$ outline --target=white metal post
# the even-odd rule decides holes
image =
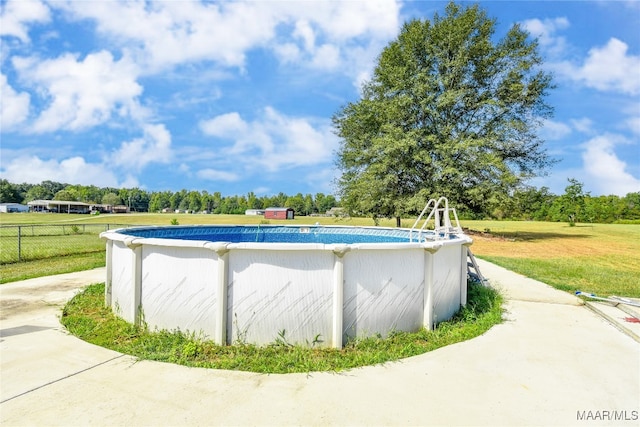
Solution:
[[[332,337],[332,347],[340,349],[343,345],[343,323],[344,301],[344,256],[349,250],[349,246],[341,246],[334,249],[334,267],[333,290],[333,314]]]

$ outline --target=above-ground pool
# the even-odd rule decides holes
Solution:
[[[466,302],[467,250],[472,240],[462,233],[444,235],[426,231],[418,236],[408,229],[373,227],[259,225],[255,226],[188,226],[142,227],[108,231],[100,234],[107,242],[106,302],[119,316],[132,323],[145,323],[149,328],[189,331],[222,344],[237,342],[268,344],[283,334],[288,342],[304,344],[321,341],[322,345],[340,348],[347,339],[377,335],[384,336],[393,331],[414,331],[451,318]]]

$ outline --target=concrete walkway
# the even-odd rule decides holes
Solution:
[[[104,281],[104,269],[35,279],[0,286],[0,374],[0,426],[29,425],[136,425],[473,425],[504,426],[517,425],[605,425],[640,426],[640,343],[583,305],[577,298],[480,260],[481,272],[507,295],[505,322],[478,338],[397,362],[336,373],[271,375],[190,368],[156,362],[142,361],[83,342],[67,334],[59,323],[60,308],[76,291],[91,283]],[[613,313],[614,319],[627,317]]]

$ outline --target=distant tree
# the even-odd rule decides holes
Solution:
[[[183,189],[178,192],[173,193],[170,197],[170,207],[172,210],[181,209],[180,207],[182,200],[186,198],[187,194],[187,190]]]
[[[116,194],[112,192],[105,194],[102,198],[101,202],[102,204],[114,206],[123,204],[120,198],[117,194]]]
[[[300,192],[294,196],[288,197],[284,203],[284,207],[293,208],[296,213],[302,215],[305,213],[305,202],[304,198]]]
[[[205,190],[201,192],[200,201],[201,209],[210,213],[211,213],[212,209],[211,208],[212,203],[211,200],[211,195]]]
[[[27,202],[26,198],[29,191],[34,185],[29,183],[20,183],[18,184],[12,184],[19,196],[19,200],[18,203],[27,203]]]
[[[282,192],[279,192],[278,195],[274,196],[272,199],[272,204],[269,206],[278,207],[284,207],[289,196]]]
[[[629,193],[624,197],[623,209],[621,214],[621,218],[632,220],[640,220],[640,191],[637,192]]]
[[[149,204],[149,212],[159,212],[166,208],[170,208],[170,198],[173,192],[167,191],[161,192],[154,192],[150,195]]]
[[[244,213],[247,208],[247,202],[244,196],[229,196],[222,198],[221,205],[219,209],[221,214],[239,214]]]
[[[124,205],[128,206],[132,211],[143,212],[147,212],[149,209],[149,205],[150,197],[149,193],[145,191],[138,188],[131,188],[129,189],[120,189],[118,195],[121,199]]]
[[[178,209],[182,211],[187,211],[189,208],[189,198],[187,197],[183,198],[182,198],[179,205],[178,204]]]
[[[42,181],[40,185],[42,186],[49,195],[49,198],[53,198],[57,192],[67,187],[69,185],[68,184],[56,182],[48,180],[44,180],[46,181]]]
[[[202,210],[201,199],[201,195],[199,192],[195,191],[190,191],[187,198],[188,202],[188,209],[193,212],[199,212]]]
[[[547,212],[553,201],[555,196],[551,194],[548,187],[543,187],[539,189],[529,186],[517,190],[513,195],[514,210],[511,217],[515,219],[534,220],[546,220]]]
[[[361,99],[342,108],[332,119],[341,142],[336,161],[343,173],[338,182],[342,204],[353,212],[372,216],[395,217],[399,226],[401,215],[421,209],[428,198],[445,195],[459,206],[464,205],[473,210],[481,210],[492,194],[507,196],[524,181],[544,171],[551,162],[536,132],[544,119],[550,117],[552,110],[543,100],[552,86],[551,75],[540,70],[541,61],[536,40],[531,40],[528,33],[516,23],[500,41],[495,38],[496,23],[477,4],[466,7],[450,2],[443,17],[435,13],[432,21],[412,20],[403,26],[398,37],[382,51],[370,81],[364,84]]]
[[[309,215],[315,212],[315,206],[313,198],[310,194],[306,194],[304,197],[304,211],[303,211],[305,215]]]
[[[16,186],[5,179],[0,179],[0,203],[22,203],[22,198]]]
[[[338,203],[333,195],[328,195],[328,196],[323,193],[317,193],[315,196],[315,203],[317,211],[321,213],[324,213],[333,207],[338,206]]]
[[[574,226],[578,222],[584,220],[585,210],[585,197],[589,195],[583,192],[583,184],[574,178],[568,178],[569,185],[565,189],[565,193],[559,197],[554,202],[555,218],[564,221],[568,221],[569,225]]]
[[[72,190],[68,190],[64,189],[59,191],[54,195],[53,200],[62,201],[78,201],[76,193]]]
[[[87,203],[97,203],[101,201],[102,197],[102,191],[98,187],[91,185],[92,186],[76,185],[67,185],[64,189],[70,193],[74,195],[76,201]]]
[[[214,213],[221,213],[220,209],[222,202],[222,197],[220,192],[214,192],[211,197],[211,211]]]
[[[247,203],[248,209],[263,209],[264,207],[262,201],[256,196],[254,192],[249,192],[247,195]]]
[[[51,200],[55,194],[50,194],[43,186],[39,185],[35,185],[28,190],[23,201],[27,202],[35,200]]]

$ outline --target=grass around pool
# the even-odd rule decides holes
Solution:
[[[469,285],[467,306],[461,309],[450,321],[440,323],[433,331],[421,330],[415,333],[395,332],[386,338],[372,337],[350,341],[341,349],[319,347],[312,342],[308,346],[290,344],[286,338],[286,330],[275,334],[273,344],[260,346],[237,342],[230,346],[221,346],[192,334],[178,331],[150,331],[142,327],[137,327],[117,317],[104,303],[104,284],[94,284],[68,302],[62,312],[61,323],[74,335],[88,342],[143,359],[167,362],[196,367],[249,371],[261,373],[285,373],[327,371],[341,371],[364,366],[390,362],[417,355],[479,336],[502,321],[502,298],[496,290],[476,284]],[[320,341],[324,337],[315,337]]]

